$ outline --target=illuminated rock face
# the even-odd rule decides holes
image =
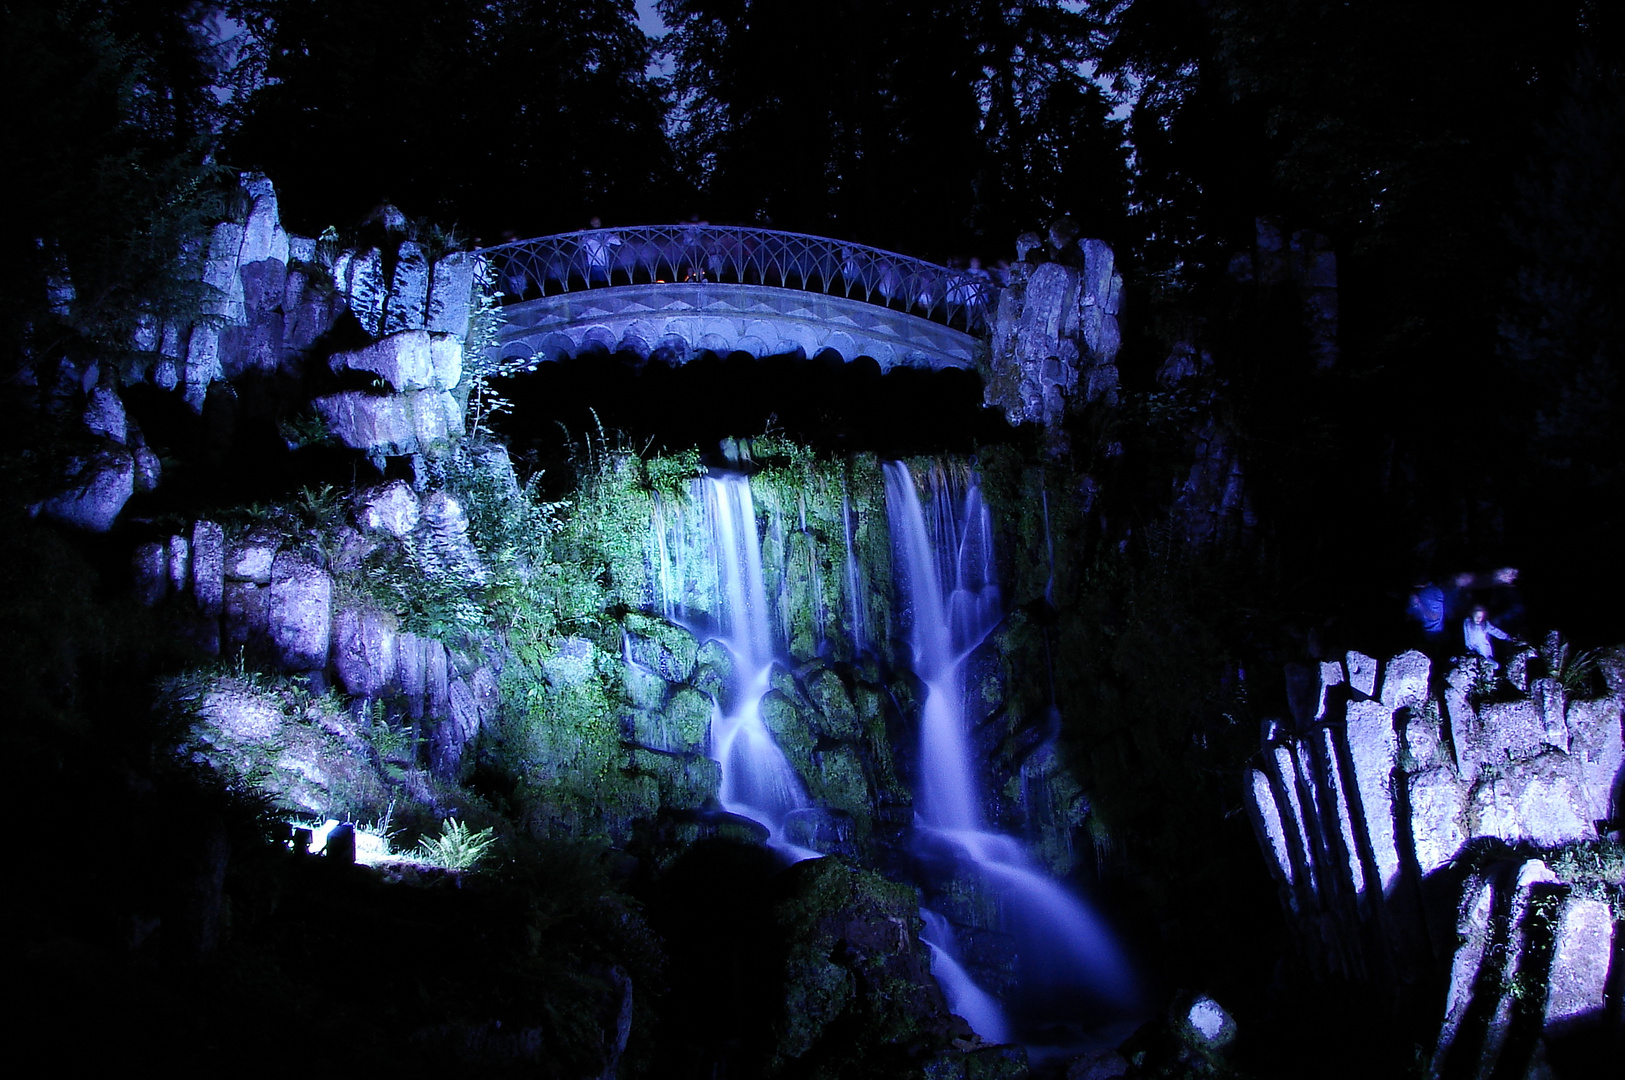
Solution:
[[[1412,651],[1382,662],[1352,651],[1342,662],[1322,664],[1314,715],[1301,717],[1296,733],[1273,724],[1243,790],[1262,848],[1286,906],[1299,922],[1305,956],[1323,972],[1363,979],[1391,964],[1427,966],[1441,906],[1453,903],[1459,913],[1456,951],[1434,1068],[1450,1075],[1488,1075],[1504,1053],[1528,1056],[1542,1029],[1553,1038],[1603,1021],[1603,991],[1615,927],[1593,895],[1599,884],[1579,845],[1598,839],[1597,825],[1617,814],[1616,791],[1621,778],[1622,708],[1615,671],[1609,695],[1571,702],[1556,678],[1528,676],[1541,658],[1525,658],[1514,673],[1524,690],[1475,656],[1458,658],[1439,680],[1431,681],[1427,657]],[[1513,856],[1513,849],[1547,851],[1546,861]],[[1520,1003],[1533,993],[1544,994],[1544,1012]]]

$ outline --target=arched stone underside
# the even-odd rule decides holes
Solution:
[[[499,331],[499,355],[507,359],[557,360],[595,349],[633,352],[646,358],[659,353],[679,364],[707,349],[723,356],[740,350],[759,358],[801,352],[809,357],[829,348],[849,362],[865,355],[874,359],[885,372],[898,365],[939,369],[972,367],[978,339],[964,332],[899,311],[845,298],[770,286],[723,283],[658,283],[621,286],[543,297],[506,305],[502,310],[508,321]]]

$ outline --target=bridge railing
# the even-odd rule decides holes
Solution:
[[[579,231],[507,243],[482,250],[494,270],[504,304],[590,289],[659,282],[715,282],[780,287],[849,298],[902,311],[976,335],[985,332],[997,302],[998,288],[984,272],[951,268],[876,248],[817,236],[744,227],[700,225],[656,225]]]

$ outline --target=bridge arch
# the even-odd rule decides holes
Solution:
[[[499,245],[481,251],[494,275],[506,319],[497,344],[502,358],[554,360],[594,349],[664,356],[679,363],[704,350],[726,355],[739,350],[757,356],[834,351],[847,361],[868,355],[885,370],[898,366],[966,368],[972,366],[979,337],[987,331],[999,290],[985,273],[950,268],[881,249],[816,236],[752,228],[702,225],[658,225],[580,231]]]

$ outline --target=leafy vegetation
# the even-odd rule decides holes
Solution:
[[[497,839],[493,829],[487,828],[476,832],[455,818],[447,818],[439,836],[422,838],[416,851],[423,861],[448,870],[464,871],[473,869],[487,854]]]

